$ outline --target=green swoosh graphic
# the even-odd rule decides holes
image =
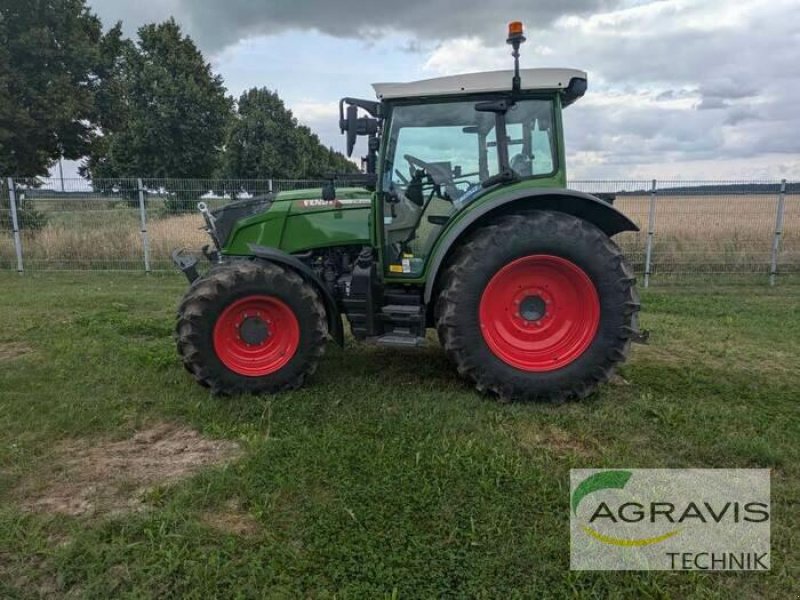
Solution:
[[[582,526],[583,531],[587,534],[603,543],[608,544],[625,547],[635,547],[646,546],[662,542],[672,537],[680,532],[679,528],[659,536],[648,538],[630,539],[613,537],[602,534],[587,526]]]
[[[594,492],[604,489],[623,489],[632,475],[631,471],[617,470],[610,470],[597,473],[588,477],[580,483],[573,493],[571,501],[571,507],[575,515],[577,515],[577,507],[585,496]]]

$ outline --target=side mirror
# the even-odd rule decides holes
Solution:
[[[342,127],[342,132],[346,134],[346,148],[348,157],[352,155],[358,132],[358,126],[357,107],[353,105],[348,105],[346,112],[346,118],[344,122],[344,127]]]
[[[336,194],[335,183],[332,177],[330,180],[323,184],[321,191],[322,200],[329,202],[336,200]]]
[[[370,107],[377,111],[377,108],[370,106],[377,103],[369,103],[366,101],[345,98],[340,101],[340,131],[346,135],[346,141],[347,157],[351,156],[354,148],[357,136],[374,136],[378,131],[378,119],[366,117],[358,118],[358,107],[364,104],[370,105],[363,108],[369,112]],[[353,102],[348,104],[346,111],[342,108],[345,102]]]

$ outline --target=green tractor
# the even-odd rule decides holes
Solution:
[[[625,360],[631,343],[642,337],[637,326],[639,303],[631,270],[611,236],[638,228],[606,199],[567,189],[561,111],[585,95],[587,73],[566,69],[519,69],[519,44],[525,40],[520,23],[511,24],[508,41],[513,46],[514,70],[452,76],[407,83],[374,84],[377,101],[348,98],[340,100],[340,123],[351,156],[358,135],[368,138],[364,175],[359,187],[347,187],[334,178],[321,189],[296,190],[241,200],[212,211],[200,205],[212,243],[203,250],[212,267],[200,277],[195,256],[178,250],[172,257],[192,283],[179,308],[176,330],[177,347],[186,368],[201,384],[220,394],[268,393],[297,388],[315,371],[329,339],[344,345],[343,315],[355,339],[386,346],[413,347],[425,345],[427,329],[435,328],[444,351],[461,375],[473,381],[477,389],[510,400],[547,400],[585,397],[610,377],[616,365]]]

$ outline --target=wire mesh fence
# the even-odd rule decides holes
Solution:
[[[0,270],[90,270],[163,271],[173,269],[170,253],[176,248],[198,249],[209,242],[197,205],[202,200],[212,209],[233,201],[274,193],[305,189],[320,190],[325,180],[271,180],[163,179],[133,178],[109,180],[4,178],[0,187]],[[800,275],[800,184],[771,181],[603,181],[570,181],[572,189],[600,195],[615,195],[614,205],[639,226],[640,231],[623,233],[616,237],[637,275],[648,282],[696,281],[698,277],[721,281],[743,277],[774,281]]]
[[[782,222],[778,224],[782,235],[776,236],[778,248],[775,253],[777,262],[776,273],[782,277],[786,275],[793,275],[800,280],[800,190],[795,188],[785,194],[785,203]]]
[[[570,186],[590,193],[616,192],[615,205],[641,227],[638,233],[623,233],[616,239],[623,247],[638,273],[662,282],[703,277],[722,279],[741,276],[761,276],[768,281],[771,275],[784,277],[800,273],[800,215],[798,211],[800,188],[797,184],[772,181],[660,181],[574,182]],[[651,260],[647,265],[648,237],[650,246]]]

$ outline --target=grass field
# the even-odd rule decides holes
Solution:
[[[652,290],[644,294],[643,326],[652,331],[652,345],[636,348],[619,381],[586,402],[561,405],[501,405],[476,393],[455,375],[435,343],[420,352],[330,346],[317,374],[305,389],[269,398],[214,399],[188,377],[178,362],[170,336],[174,309],[185,286],[177,277],[76,273],[0,277],[0,598],[62,597],[99,598],[179,597],[460,598],[796,598],[800,587],[800,391],[800,286]],[[772,469],[772,570],[768,573],[581,573],[568,571],[568,473],[577,467],[767,467]]]
[[[701,274],[769,274],[777,199],[774,194],[750,195],[688,196],[664,196],[657,199],[653,256],[654,277],[683,276]],[[49,218],[44,230],[23,233],[23,251],[28,269],[94,269],[143,270],[143,257],[139,211],[118,200],[109,199],[71,200],[40,198],[30,203]],[[210,241],[201,229],[202,219],[195,210],[181,216],[165,216],[162,202],[152,202],[147,215],[151,262],[153,269],[171,269],[170,252],[179,246],[197,249]],[[646,234],[650,197],[639,195],[620,195],[614,204],[640,226],[642,232],[621,234],[617,239],[638,273],[644,272]],[[800,275],[800,194],[786,196],[783,243],[778,259],[779,273]],[[10,232],[0,232],[0,269],[11,269],[15,265],[14,250]]]

